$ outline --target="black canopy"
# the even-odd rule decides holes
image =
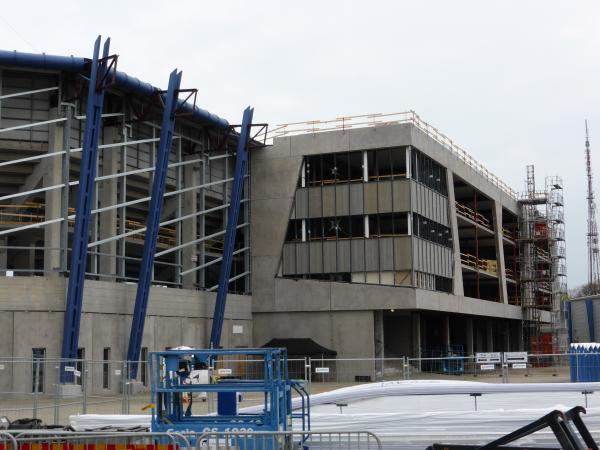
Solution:
[[[289,356],[330,357],[334,357],[338,354],[336,351],[324,347],[319,344],[310,338],[274,338],[262,346],[265,348],[286,348]]]

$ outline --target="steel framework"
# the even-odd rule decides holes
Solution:
[[[586,133],[585,142],[586,173],[587,179],[587,211],[588,215],[587,220],[587,232],[588,264],[588,286],[589,290],[588,294],[598,294],[600,291],[600,250],[598,244],[598,233],[596,219],[596,207],[593,186],[593,179],[591,163],[591,153],[589,137],[587,119],[585,122],[585,129]]]

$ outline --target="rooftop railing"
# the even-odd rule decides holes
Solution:
[[[517,192],[500,179],[447,136],[431,125],[420,118],[418,114],[412,111],[384,114],[379,113],[373,114],[350,116],[344,116],[328,120],[316,120],[283,124],[279,124],[267,131],[266,142],[272,143],[273,139],[281,137],[324,132],[338,130],[393,125],[408,123],[413,125],[452,153],[460,160],[501,190],[510,197],[517,200]]]

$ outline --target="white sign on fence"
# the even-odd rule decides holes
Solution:
[[[65,366],[64,370],[66,371],[64,372],[75,372],[75,367],[71,366]]]
[[[476,353],[476,362],[479,363],[500,363],[501,361],[501,353],[499,352],[488,353],[490,352],[486,353]]]
[[[480,367],[482,371],[490,370],[494,370],[495,368],[495,364],[481,364]]]
[[[0,370],[4,370],[5,369],[5,365],[4,364],[0,364]]]
[[[527,368],[527,364],[525,363],[513,363],[512,366],[513,369],[525,369]]]
[[[218,374],[221,375],[231,375],[232,373],[232,369],[228,368],[222,368],[218,369]]]
[[[114,375],[118,376],[121,375],[121,370],[117,369],[115,370],[114,371]]]
[[[528,361],[528,353],[526,352],[505,352],[504,355],[504,362],[508,364],[513,363],[527,363]]]
[[[81,377],[81,372],[77,370],[74,370],[73,372],[76,377]]]
[[[329,368],[327,367],[316,367],[315,369],[315,373],[329,373]]]

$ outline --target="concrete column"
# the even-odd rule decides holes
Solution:
[[[33,275],[33,271],[35,270],[35,264],[36,248],[37,242],[30,242],[29,246],[30,248],[29,252],[28,253],[28,270],[30,270],[32,275]]]
[[[197,245],[191,245],[181,249],[182,265],[182,271],[188,270],[198,265]],[[198,190],[191,190],[182,194],[182,212],[183,216],[196,213],[198,201]],[[197,239],[197,217],[193,217],[188,219],[183,220],[181,224],[182,242],[185,243]],[[198,184],[196,178],[197,166],[189,164],[184,166],[183,181],[184,179],[184,186],[193,186]],[[188,289],[193,289],[197,274],[197,272],[192,272],[182,277],[183,288]],[[186,156],[184,160],[194,159],[198,157],[194,155],[192,156]]]
[[[499,284],[499,296],[500,302],[507,304],[508,302],[508,298],[505,267],[504,251],[502,227],[502,204],[498,201],[494,200],[493,205],[494,237],[496,249],[497,273]]]
[[[442,338],[443,346],[446,348],[443,350],[447,350],[451,343],[450,340],[450,317],[447,315],[443,317]]]
[[[524,336],[522,323],[519,323],[518,332],[518,340],[519,346],[518,350],[520,351],[524,351],[526,347],[524,340]]]
[[[448,202],[449,202],[450,225],[453,242],[453,284],[452,293],[455,295],[464,295],[464,289],[462,275],[462,271],[460,253],[460,249],[458,233],[458,228],[453,180],[453,174],[451,170],[447,169]]]
[[[384,327],[383,310],[374,310],[374,356],[376,358],[384,358]]]
[[[44,251],[44,275],[54,277],[58,276],[61,266],[61,254],[60,250],[61,242],[61,222],[47,225],[44,228],[44,247],[51,248]],[[45,164],[45,168],[43,178],[43,185],[46,186],[58,185],[62,183],[62,157],[54,156],[40,161],[39,164]],[[55,189],[45,192],[45,220],[49,220],[56,219],[61,217],[62,194],[62,189]],[[54,123],[49,125],[49,129],[48,152],[51,153],[63,150],[63,123]],[[51,108],[49,118],[58,118],[59,114],[57,108]]]
[[[471,317],[467,317],[466,320],[466,355],[470,356],[474,354],[474,337],[473,322],[473,318]]]
[[[484,342],[481,327],[478,322],[476,327],[474,323],[475,341],[475,347],[474,351],[477,352],[482,352],[484,349]]]
[[[493,325],[494,325],[492,320],[491,319],[487,321],[487,331],[486,335],[487,341],[487,351],[491,353],[494,349],[494,339],[493,332],[494,328]]]
[[[103,275],[110,275],[110,279],[117,275],[117,241],[113,240],[99,246],[99,252],[107,255],[100,255],[99,260],[99,273]],[[113,209],[100,213],[99,224],[99,239],[102,240],[112,237],[118,234],[117,209]],[[100,207],[104,207],[117,204],[118,202],[118,178],[113,178],[99,182],[99,195]],[[101,166],[101,172],[103,176],[114,174],[118,172],[120,161],[120,153],[118,148],[109,148],[101,150],[102,165]],[[109,127],[104,129],[104,137],[103,142],[106,144],[121,142],[122,138],[119,127]]]
[[[3,247],[7,246],[7,238],[5,237],[0,237],[0,276],[5,276],[8,262],[8,255],[7,250]]]
[[[412,320],[412,353],[413,357],[417,358],[421,358],[421,318],[420,313],[416,312],[411,314]]]

